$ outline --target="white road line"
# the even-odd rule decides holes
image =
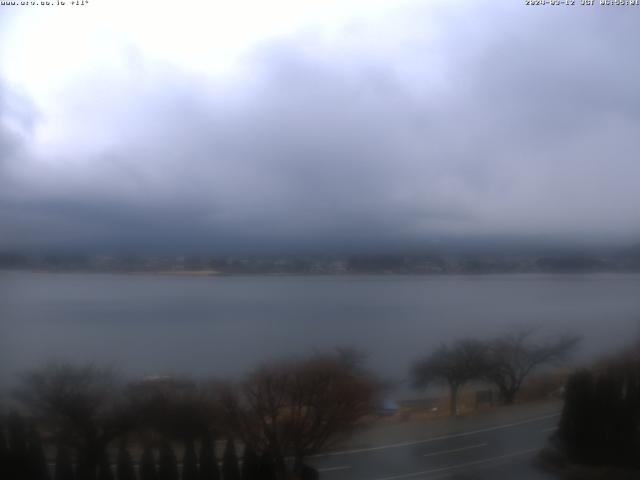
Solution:
[[[561,413],[546,415],[529,419],[522,421],[510,423],[482,429],[441,436],[418,440],[365,448],[353,449],[326,453],[314,455],[311,457],[322,457],[343,455],[367,452],[415,445],[449,439],[453,438],[457,438],[509,428],[536,422],[551,418],[557,417]]]
[[[459,448],[439,451],[435,452],[427,453],[422,456],[426,457],[431,457],[435,456],[464,451],[477,448],[485,447],[489,444],[485,442],[483,443],[477,444]]]
[[[350,466],[336,466],[338,467],[333,467],[321,468],[317,469],[319,473],[320,472],[328,472],[345,470],[353,468]]]
[[[531,453],[540,450],[536,448],[532,449],[523,450],[499,456],[450,466],[417,472],[386,477],[375,479],[378,480],[397,480],[407,478],[418,477],[438,473],[445,472],[466,467],[478,465],[506,459]]]

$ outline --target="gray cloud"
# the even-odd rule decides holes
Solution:
[[[635,16],[612,9],[577,9],[569,13],[529,12],[520,8],[488,7],[484,10],[456,11],[444,16],[437,40],[424,40],[415,10],[401,20],[411,35],[392,55],[360,56],[309,32],[261,46],[246,59],[242,72],[231,81],[211,80],[144,61],[132,65],[127,78],[109,77],[87,88],[76,84],[73,107],[84,114],[71,118],[69,126],[84,132],[78,147],[59,152],[29,153],[29,138],[6,127],[17,122],[29,131],[36,120],[9,108],[0,89],[0,151],[6,163],[0,207],[4,247],[60,245],[89,246],[130,245],[145,247],[173,245],[177,248],[249,249],[301,246],[402,246],[450,236],[513,235],[628,242],[640,235],[637,150],[640,142],[640,105],[635,87],[639,84],[640,70],[633,47],[640,40]],[[17,154],[22,141],[27,153]]]

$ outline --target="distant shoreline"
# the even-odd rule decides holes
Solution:
[[[220,271],[212,270],[185,270],[183,271],[164,270],[160,271],[152,272],[152,273],[157,275],[178,276],[192,276],[196,277],[205,276],[218,276],[225,275],[225,273]],[[142,273],[147,273],[145,272],[139,272]]]
[[[622,275],[640,275],[640,270],[623,270],[565,271],[538,271],[534,270],[518,271],[494,271],[474,272],[456,271],[434,272],[409,272],[391,271],[369,272],[243,272],[228,272],[212,270],[121,270],[73,269],[0,269],[0,273],[5,272],[18,273],[53,274],[86,274],[135,275],[178,277],[217,277],[240,276],[283,277],[317,277],[338,276],[342,277],[353,276],[385,276],[389,277],[394,276],[400,277],[415,276],[425,277],[476,276],[499,275],[551,275],[555,276],[578,275],[609,275],[613,274]]]

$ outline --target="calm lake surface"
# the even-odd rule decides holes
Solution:
[[[186,277],[133,274],[67,274],[0,272],[0,382],[5,386],[13,382],[19,372],[52,359],[108,363],[131,375],[158,373],[222,376],[238,376],[265,359],[354,344],[369,354],[369,366],[389,378],[402,382],[412,361],[442,342],[469,335],[485,337],[522,325],[536,325],[544,335],[570,332],[585,335],[577,358],[591,357],[636,339],[640,332],[640,275],[597,274],[585,275],[374,276],[256,276]]]

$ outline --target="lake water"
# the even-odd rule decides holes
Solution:
[[[592,275],[373,276],[255,276],[187,277],[146,275],[19,273],[0,271],[0,380],[5,386],[15,380],[17,373],[52,359],[108,363],[131,375],[158,373],[204,375],[221,377],[238,376],[266,359],[354,344],[369,354],[368,366],[388,378],[403,380],[412,361],[442,343],[464,336],[487,337],[521,325],[536,325],[544,335],[571,332],[585,335],[578,358],[596,355],[637,338],[640,332],[640,275],[596,274]]]

